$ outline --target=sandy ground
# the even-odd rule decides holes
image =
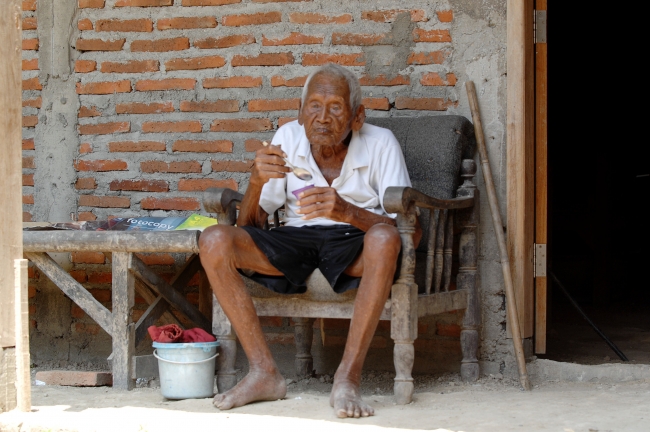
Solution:
[[[398,430],[478,431],[557,431],[561,432],[650,431],[650,380],[614,384],[551,382],[537,384],[532,392],[521,392],[516,382],[498,376],[482,378],[478,383],[463,384],[457,375],[416,377],[416,394],[413,402],[405,406],[395,405],[390,392],[390,377],[383,373],[364,373],[364,397],[376,408],[376,416],[363,419],[336,420],[327,401],[331,383],[327,376],[291,383],[286,400],[258,403],[221,413],[213,407],[210,399],[173,401],[163,398],[159,388],[138,388],[130,392],[117,391],[107,387],[93,388],[79,388],[52,386],[33,386],[33,411],[29,413],[11,412],[0,414],[0,430],[25,432],[92,431],[128,432],[159,431],[245,431],[256,429],[266,431],[295,430],[318,432],[327,430],[368,432]]]

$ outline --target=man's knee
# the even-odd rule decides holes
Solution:
[[[364,240],[364,253],[367,251],[374,255],[379,255],[396,257],[401,249],[401,242],[399,232],[396,227],[386,224],[378,224],[371,227],[366,234]]]
[[[199,249],[202,262],[219,260],[220,258],[230,256],[234,251],[235,240],[234,240],[236,227],[224,225],[214,225],[205,229],[201,234],[199,240]]]

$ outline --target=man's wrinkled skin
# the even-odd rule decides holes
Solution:
[[[323,217],[350,224],[366,232],[363,251],[345,271],[348,275],[361,277],[347,341],[342,360],[335,375],[330,403],[338,417],[366,417],[374,414],[374,410],[362,400],[359,390],[362,366],[392,284],[401,245],[400,238],[393,219],[375,214],[344,201],[332,187],[314,187],[302,193],[298,204],[304,219]],[[216,296],[236,332],[249,361],[250,369],[248,375],[231,390],[215,396],[214,405],[222,411],[257,401],[282,399],[286,394],[286,386],[265,340],[253,303],[237,270],[243,268],[267,275],[281,275],[244,230],[233,226],[216,225],[206,229],[200,238],[200,257]],[[352,131],[360,131],[365,119],[365,111],[362,105],[353,113],[349,100],[349,89],[346,80],[326,73],[319,73],[310,80],[304,105],[300,107],[299,123],[304,125],[314,158],[329,185],[339,176],[347,153]],[[281,158],[286,156],[279,146],[267,146],[257,151],[249,185],[241,204],[237,224],[262,227],[268,216],[258,204],[263,185],[271,179],[284,177],[290,170]]]

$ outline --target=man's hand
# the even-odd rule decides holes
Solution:
[[[279,146],[271,145],[263,147],[256,152],[256,154],[250,180],[250,184],[255,184],[259,186],[263,185],[273,178],[283,178],[287,173],[291,171],[285,164],[282,158],[287,156],[286,155]]]
[[[341,222],[350,223],[354,212],[357,207],[351,204],[340,197],[334,188],[328,187],[315,187],[306,190],[300,194],[298,204],[301,208],[296,212],[304,215],[302,219],[312,219],[322,217]]]

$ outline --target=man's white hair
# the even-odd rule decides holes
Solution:
[[[302,91],[302,95],[301,100],[303,108],[306,102],[308,86],[311,80],[315,75],[323,74],[345,79],[348,85],[350,96],[349,104],[354,115],[361,104],[361,88],[360,83],[356,75],[347,69],[337,64],[328,63],[320,67],[308,75]]]

